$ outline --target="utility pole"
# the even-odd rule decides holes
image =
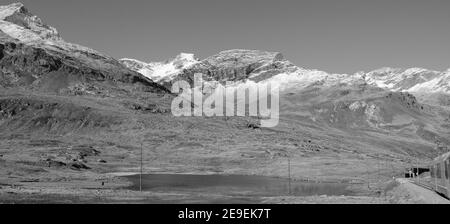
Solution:
[[[288,155],[288,192],[290,196],[291,194],[291,169],[290,158]]]
[[[380,179],[384,178],[383,177],[382,172],[382,160],[381,162],[382,158],[382,155],[378,155],[380,156],[376,156],[378,157],[377,164],[378,174]]]
[[[143,144],[141,141],[141,149],[140,164],[140,192],[142,192],[142,180],[143,164]]]
[[[366,167],[367,171],[367,186],[370,191],[370,164],[368,163]]]
[[[417,180],[420,184],[420,175],[419,177],[420,173],[420,158],[419,160],[420,156],[418,156],[417,161],[417,165],[416,163],[417,167],[416,166],[417,170]]]

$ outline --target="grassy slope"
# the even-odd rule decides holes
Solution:
[[[92,96],[69,96],[41,94],[20,91],[2,90],[0,100],[2,109],[0,138],[0,183],[39,186],[66,186],[70,188],[90,188],[102,181],[123,186],[125,182],[106,174],[114,172],[137,172],[139,168],[141,142],[144,149],[144,172],[189,173],[215,173],[261,175],[287,177],[287,157],[291,158],[292,176],[298,179],[352,181],[377,183],[398,174],[414,160],[413,156],[431,157],[433,144],[420,134],[418,123],[423,123],[427,129],[436,128],[430,135],[449,136],[439,126],[440,118],[432,109],[421,110],[409,109],[394,99],[386,99],[383,93],[375,92],[363,96],[356,91],[339,98],[333,90],[321,90],[311,96],[302,91],[299,96],[287,94],[282,99],[282,115],[279,127],[268,129],[248,129],[246,118],[175,118],[170,113],[135,110],[131,105],[156,105],[161,108],[170,108],[171,97],[147,93],[100,97]],[[351,113],[346,109],[325,113],[314,113],[318,109],[331,109],[343,102],[354,102],[355,99],[375,102],[383,108],[392,108],[383,113],[385,121],[395,123],[394,127],[372,127],[360,113]],[[97,150],[101,154],[85,156],[83,163],[92,169],[73,170],[69,165],[64,166],[53,163],[49,166],[46,160],[68,163],[79,155],[79,148]],[[413,123],[405,118],[397,125],[392,118],[396,115],[415,119]],[[340,119],[357,121],[359,129],[342,123]],[[338,118],[331,123],[331,114]],[[108,162],[103,164],[100,159]]]

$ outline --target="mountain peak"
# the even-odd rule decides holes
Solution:
[[[75,44],[66,42],[61,38],[56,29],[46,24],[39,18],[29,12],[22,3],[14,3],[6,6],[0,6],[0,86],[5,87],[30,86],[40,90],[53,92],[64,91],[73,91],[76,85],[93,85],[100,82],[107,81],[120,82],[133,85],[137,83],[144,86],[150,91],[166,91],[165,89],[124,66],[115,59],[92,49]]]
[[[32,41],[41,40],[61,40],[61,37],[56,29],[44,23],[41,19],[29,12],[22,3],[19,2],[4,6],[0,6],[0,30],[13,38],[28,42]]]
[[[173,59],[168,61],[167,63],[172,63],[177,67],[181,68],[182,67],[187,67],[193,64],[198,62],[199,60],[195,58],[195,55],[190,53],[181,53],[178,55]]]
[[[146,63],[135,59],[125,58],[118,60],[128,68],[141,74],[153,80],[154,81],[159,82],[163,80],[170,79],[179,74],[182,70],[187,68],[199,62],[199,60],[195,58],[194,54],[186,53],[181,53],[175,57],[164,62],[154,62]]]
[[[8,16],[17,13],[28,13],[28,11],[25,7],[23,3],[19,2],[18,2],[7,5],[1,6],[0,7],[0,18],[2,19],[6,16]]]
[[[181,60],[195,60],[195,55],[191,53],[182,53],[184,52],[180,53],[180,54],[176,56],[176,59]]]

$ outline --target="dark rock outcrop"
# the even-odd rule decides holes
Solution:
[[[117,83],[130,84],[139,84],[143,86],[146,91],[155,92],[167,92],[164,88],[138,73],[131,71],[112,59],[97,59],[86,57],[84,59],[70,56],[71,52],[58,51],[24,44],[7,38],[0,38],[0,85],[5,87],[26,86],[32,86],[38,89],[46,91],[57,91],[82,83],[108,82],[111,86]]]

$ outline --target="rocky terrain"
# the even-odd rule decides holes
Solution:
[[[26,86],[33,89],[49,92],[69,91],[78,88],[96,88],[92,83],[103,82],[109,82],[107,86],[123,89],[127,86],[138,84],[148,91],[157,92],[164,92],[165,90],[151,80],[139,74],[128,69],[115,59],[91,49],[78,45],[65,42],[55,29],[43,23],[41,19],[33,15],[20,3],[0,7],[0,49],[2,53],[0,54],[1,82],[2,86],[7,87]]]
[[[399,149],[394,142],[388,145],[384,142],[376,146],[390,151],[403,152],[410,156],[412,150],[414,155],[432,156],[437,154],[433,150],[449,143],[448,139],[448,102],[450,83],[448,71],[440,72],[417,68],[407,70],[386,68],[366,73],[362,71],[352,75],[342,74],[331,74],[316,70],[309,70],[295,66],[283,57],[281,53],[259,51],[255,50],[228,50],[207,58],[184,69],[169,77],[174,82],[178,80],[189,80],[192,84],[194,74],[199,73],[204,74],[203,78],[208,81],[218,82],[224,85],[228,81],[233,81],[235,87],[271,83],[281,89],[281,119],[288,119],[291,124],[299,122],[298,127],[307,124],[320,130],[325,128],[327,135],[335,131],[354,134],[357,132],[369,136],[371,143],[364,140],[363,144],[374,144],[377,138],[387,140],[393,137],[404,146]],[[170,88],[170,83],[166,80],[159,83]]]
[[[253,50],[227,50],[200,61],[190,54],[182,54],[165,62],[146,63],[131,59],[118,60],[91,49],[64,41],[56,29],[49,26],[19,3],[0,7],[0,202],[129,202],[183,198],[189,201],[196,201],[200,195],[172,192],[158,194],[153,192],[141,193],[123,189],[131,184],[121,174],[138,172],[142,147],[145,173],[237,174],[287,177],[287,160],[290,159],[292,177],[301,180],[355,183],[359,196],[331,198],[332,201],[384,202],[379,193],[387,189],[393,176],[401,176],[405,168],[418,163],[424,165],[432,158],[448,149],[450,133],[450,95],[449,71],[439,72],[422,69],[383,69],[367,73],[345,74],[334,74],[297,67],[278,53]],[[280,109],[280,124],[273,128],[260,128],[253,117],[173,117],[169,109],[174,95],[168,91],[176,80],[192,81],[194,73],[203,73],[205,80],[225,85],[227,81],[234,81],[236,86],[269,83],[277,84],[281,90]],[[210,193],[211,199],[224,197]]]

